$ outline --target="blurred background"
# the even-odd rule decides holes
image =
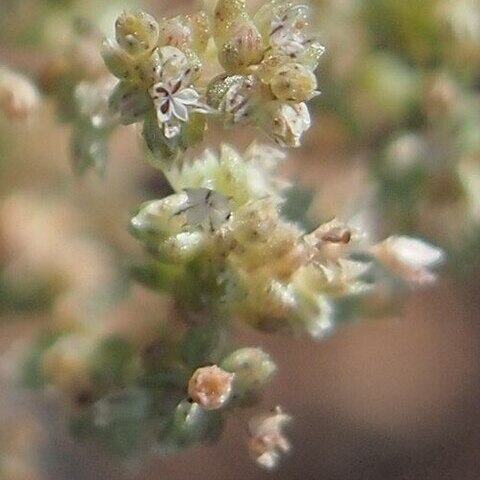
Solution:
[[[125,260],[140,255],[140,249],[126,229],[132,210],[141,202],[166,192],[163,177],[143,160],[135,130],[124,128],[113,133],[105,178],[92,174],[80,178],[73,175],[70,160],[73,123],[65,121],[66,100],[62,96],[79,74],[95,77],[101,63],[96,35],[77,38],[79,26],[90,22],[109,35],[120,9],[140,5],[163,17],[199,8],[192,2],[104,0],[0,0],[0,64],[23,73],[36,82],[42,95],[39,108],[24,122],[0,115],[0,340],[2,355],[0,409],[1,480],[124,479],[239,479],[249,478],[355,480],[472,480],[480,478],[479,346],[480,162],[480,6],[477,0],[313,0],[321,40],[328,49],[317,73],[322,94],[314,101],[314,123],[301,149],[290,152],[284,174],[302,185],[296,195],[312,199],[307,215],[314,221],[360,218],[380,237],[395,233],[418,235],[445,249],[448,258],[435,285],[405,295],[393,302],[387,293],[368,300],[377,308],[364,308],[355,319],[321,342],[239,332],[239,338],[270,350],[280,370],[266,396],[282,404],[295,419],[290,430],[293,450],[273,473],[261,471],[247,457],[240,421],[231,420],[218,445],[194,448],[177,456],[144,458],[124,465],[92,445],[74,443],[65,427],[65,410],[57,398],[19,388],[12,379],[17,354],[51,322],[68,320],[82,304],[71,300],[79,292],[110,300],[106,322],[109,328],[134,336],[163,309],[163,299],[126,279]],[[250,136],[225,133],[221,138],[242,147],[250,143]],[[212,132],[202,147],[219,145],[219,132]]]

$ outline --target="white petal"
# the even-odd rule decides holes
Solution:
[[[217,111],[213,109],[207,105],[200,102],[191,108],[191,109],[192,112],[196,112],[200,113],[211,114],[216,112]]]
[[[184,122],[188,121],[188,110],[186,106],[181,102],[176,100],[177,99],[172,99],[171,105],[173,114],[175,117]]]
[[[157,118],[159,122],[159,123],[163,123],[167,122],[171,119],[172,115],[172,103],[169,99],[165,99],[164,101],[158,104],[156,108]],[[164,110],[165,105],[169,105],[166,111],[162,111],[163,108]]]
[[[191,205],[206,204],[206,199],[209,194],[211,195],[211,190],[207,188],[199,187],[201,188],[184,188],[188,198],[188,204]]]
[[[200,225],[205,222],[208,217],[208,207],[203,204],[199,204],[189,208],[186,212],[187,217],[187,221],[190,226],[196,226]]]
[[[200,96],[198,92],[192,88],[184,88],[176,93],[174,96],[175,99],[186,105],[194,105],[197,103]]]

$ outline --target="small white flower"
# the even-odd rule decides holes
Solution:
[[[164,47],[165,52],[163,52],[165,57],[162,66],[157,68],[155,72],[156,81],[149,90],[156,112],[159,125],[162,126],[165,137],[169,139],[178,135],[181,130],[181,124],[189,121],[189,114],[193,112],[209,113],[210,109],[201,99],[199,92],[191,84],[191,80],[194,70],[188,63],[184,55],[178,50],[171,47]],[[175,71],[175,75],[171,74]]]
[[[207,225],[211,231],[216,230],[231,217],[232,210],[231,199],[213,190],[206,188],[186,188],[187,200],[186,205],[175,214],[185,213],[187,217],[187,223],[191,226],[203,226]]]
[[[197,106],[200,97],[199,93],[193,88],[182,88],[183,80],[180,78],[164,82],[156,83],[151,87],[150,92],[157,111],[157,116],[160,123],[164,123],[170,121],[173,116],[184,122],[188,121],[188,107]]]
[[[192,87],[184,87],[185,79],[181,77],[176,79],[156,83],[150,88],[149,92],[152,98],[156,111],[159,124],[164,125],[164,133],[167,138],[172,138],[180,133],[180,127],[179,122],[187,122],[189,119],[189,112],[208,112],[208,107],[202,104],[199,93]]]
[[[371,251],[375,258],[381,262],[395,274],[410,282],[424,284],[433,282],[436,277],[429,269],[442,261],[444,257],[443,251],[421,240],[404,236],[393,236],[372,247]]]

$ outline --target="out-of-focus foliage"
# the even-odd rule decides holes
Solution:
[[[371,215],[381,214],[380,227],[412,234],[420,234],[448,249],[451,270],[471,270],[475,263],[472,254],[478,247],[480,240],[479,190],[480,168],[480,97],[478,75],[480,64],[480,10],[475,0],[429,0],[424,2],[387,0],[374,0],[359,2],[346,0],[341,2],[328,1],[320,2],[318,23],[331,43],[327,46],[336,53],[329,55],[325,64],[326,100],[318,103],[318,113],[332,124],[335,148],[346,149],[369,160],[369,168],[376,186],[376,200]]]

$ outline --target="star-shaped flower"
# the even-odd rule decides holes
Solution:
[[[208,113],[211,110],[200,100],[200,95],[196,89],[188,83],[191,75],[191,68],[187,67],[179,76],[175,78],[164,80],[160,70],[158,82],[154,83],[149,92],[154,104],[159,124],[163,126],[163,130],[165,137],[169,139],[174,137],[180,133],[181,127],[181,122],[188,122],[189,118],[189,113],[194,112]]]

